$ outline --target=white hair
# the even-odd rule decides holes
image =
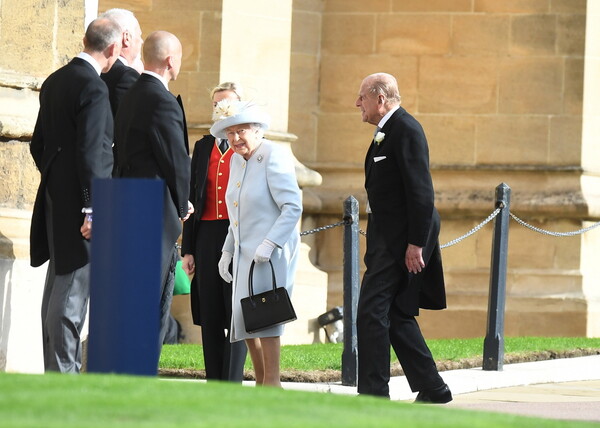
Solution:
[[[264,137],[264,129],[261,125],[260,123],[250,123],[250,127],[258,134],[258,138],[261,139]]]
[[[120,25],[123,30],[132,33],[138,23],[136,18],[134,14],[130,11],[125,9],[118,8],[114,8],[106,11],[98,17],[105,18],[116,22]]]

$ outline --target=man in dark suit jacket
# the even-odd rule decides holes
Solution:
[[[109,92],[109,97],[113,118],[115,117],[121,100],[124,95],[137,80],[141,74],[134,68],[138,60],[141,64],[140,55],[143,42],[141,28],[138,21],[132,12],[124,9],[115,9],[106,10],[100,17],[109,19],[114,21],[120,25],[122,29],[122,48],[120,56],[108,72],[101,74],[101,78],[105,82]],[[113,145],[114,167],[116,168],[118,164],[116,149]]]
[[[37,267],[50,260],[42,302],[42,327],[45,370],[78,373],[81,366],[81,349],[80,334],[85,320],[89,295],[89,239],[91,235],[91,214],[92,200],[91,183],[94,178],[108,178],[111,174],[113,163],[112,151],[113,123],[106,86],[99,77],[101,71],[107,71],[119,55],[121,30],[117,23],[104,19],[97,19],[89,25],[84,38],[84,51],[66,65],[49,76],[42,86],[40,94],[40,108],[31,143],[30,150],[37,167],[41,173],[41,180],[34,205],[30,237],[31,265]],[[84,218],[82,208],[89,214]]]
[[[141,53],[143,41],[141,28],[138,21],[132,12],[124,9],[115,9],[106,10],[100,17],[112,20],[119,24],[123,30],[122,35],[122,48],[120,56],[108,72],[101,74],[101,77],[108,87],[111,109],[114,117],[116,115],[120,102],[124,95],[135,82],[139,78],[140,74],[134,67]]]
[[[389,351],[391,344],[401,364],[412,391],[419,391],[416,402],[446,403],[452,400],[451,392],[440,376],[415,318],[419,313],[419,308],[442,309],[446,307],[444,280],[438,238],[440,219],[434,205],[434,192],[429,167],[428,145],[421,125],[400,106],[400,97],[396,79],[389,74],[378,73],[366,77],[361,84],[356,105],[361,110],[362,120],[377,127],[365,161],[365,184],[368,200],[367,250],[365,256],[366,271],[362,282],[357,321],[359,370],[358,393],[389,397],[390,359]]]
[[[181,65],[182,51],[181,42],[172,34],[160,30],[149,35],[144,44],[143,51],[145,70],[139,78],[122,99],[115,121],[115,138],[118,156],[118,168],[117,177],[144,178],[160,178],[166,182],[163,212],[163,226],[161,285],[159,350],[162,346],[168,323],[174,283],[174,272],[177,259],[176,241],[181,233],[181,220],[186,220],[194,208],[188,203],[190,175],[190,168],[184,112],[177,100],[168,90],[168,82],[177,78]]]

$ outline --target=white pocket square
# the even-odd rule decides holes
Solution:
[[[382,160],[386,159],[386,156],[377,156],[373,158],[374,162],[378,162]]]

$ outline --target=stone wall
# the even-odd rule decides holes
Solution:
[[[0,42],[3,54],[0,58],[0,183],[0,290],[0,370],[36,372],[43,371],[41,358],[40,307],[45,275],[45,268],[32,269],[29,265],[29,233],[31,210],[39,181],[39,174],[29,154],[29,144],[39,105],[38,92],[45,77],[64,64],[81,49],[85,23],[89,19],[84,10],[84,2],[75,5],[57,1],[42,2],[30,0],[2,0],[0,10]]]
[[[364,210],[363,161],[373,128],[362,123],[354,103],[362,77],[382,70],[398,77],[403,106],[422,123],[429,140],[432,171],[442,222],[441,240],[443,244],[467,232],[494,210],[494,187],[505,181],[512,189],[513,201],[512,212],[540,227],[557,231],[576,230],[600,218],[598,194],[598,162],[582,159],[582,150],[593,153],[582,144],[584,74],[588,76],[585,96],[597,99],[597,69],[585,71],[586,47],[598,36],[586,31],[586,14],[592,12],[586,1],[486,1],[480,0],[430,1],[383,0],[368,2],[356,0],[329,0],[322,2],[319,89],[316,130],[305,126],[306,134],[298,132],[299,140],[316,141],[317,151],[308,153],[307,165],[323,174],[323,185],[313,190],[318,200],[314,223],[325,224],[341,219],[341,201],[349,194],[357,196]],[[573,335],[598,334],[598,292],[598,278],[583,263],[583,253],[597,251],[593,231],[585,236],[558,238],[538,235],[511,222],[506,334]],[[421,320],[428,337],[482,336],[485,332],[491,241],[491,224],[469,239],[443,251],[450,309],[440,313],[424,313]],[[316,263],[330,274],[329,307],[341,302],[341,232],[328,232],[318,239]],[[595,283],[583,291],[583,282]]]

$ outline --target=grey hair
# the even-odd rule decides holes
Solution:
[[[393,76],[386,73],[378,73],[371,76],[373,77],[372,82],[369,88],[369,92],[375,95],[383,95],[387,101],[393,104],[398,104],[401,102],[401,98],[396,80]]]
[[[137,20],[133,12],[125,9],[118,8],[114,8],[106,11],[99,16],[101,18],[105,18],[116,22],[121,26],[123,31],[133,32],[134,29],[137,23]]]
[[[122,37],[122,29],[120,25],[114,21],[106,18],[97,18],[91,22],[88,27],[85,34],[85,47],[94,52],[102,52],[114,43],[119,43]]]
[[[252,129],[258,132],[260,138],[264,137],[264,130],[260,123],[251,123],[249,124],[251,128]]]
[[[233,82],[223,82],[218,85],[214,87],[211,91],[210,95],[211,99],[214,97],[215,93],[226,91],[232,91],[237,96],[239,101],[241,101],[243,97],[243,91],[240,85]]]

